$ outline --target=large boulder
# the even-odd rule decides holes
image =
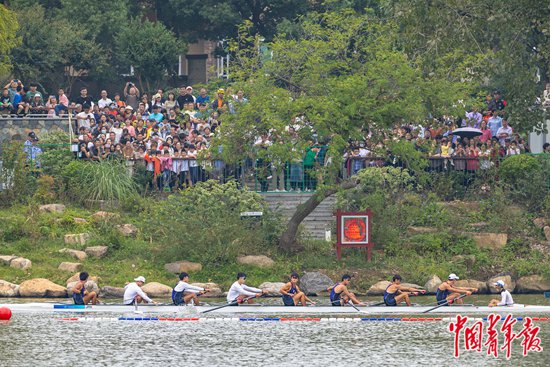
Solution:
[[[547,241],[550,241],[550,226],[545,226],[544,229],[544,233]]]
[[[170,297],[172,293],[172,288],[163,284],[155,282],[145,284],[142,288],[142,290],[150,297]]]
[[[270,258],[264,255],[249,255],[247,256],[242,256],[237,258],[237,263],[241,264],[248,265],[256,266],[262,268],[270,268],[274,266],[275,262]]]
[[[14,255],[0,255],[0,264],[4,265],[9,266],[12,260],[18,257]]]
[[[91,246],[93,247],[88,247],[85,249],[85,253],[91,257],[100,258],[104,257],[107,253],[109,248],[107,247],[109,246]]]
[[[86,219],[82,218],[74,217],[76,218],[73,218],[74,223],[77,224],[86,224],[89,222]]]
[[[517,280],[516,285],[515,292],[520,293],[539,293],[546,292],[550,291],[550,282],[546,280],[540,275],[533,275],[529,276],[522,277]]]
[[[200,263],[196,263],[187,261],[176,261],[178,262],[169,263],[164,265],[164,267],[168,272],[172,273],[191,272],[198,271],[202,270],[202,266]]]
[[[367,292],[367,295],[372,296],[378,296],[383,295],[386,288],[392,283],[388,281],[379,281],[371,286]]]
[[[0,297],[18,297],[19,295],[19,285],[14,284],[3,280],[0,280]]]
[[[78,234],[67,234],[64,236],[64,240],[65,244],[71,245],[72,244],[76,244],[85,245],[90,238],[90,235],[87,233],[82,233]]]
[[[285,283],[279,282],[265,282],[261,284],[260,283],[259,288],[263,291],[267,291],[268,296],[281,296],[281,294],[279,291],[281,288]]]
[[[83,251],[73,249],[69,249],[66,248],[59,250],[59,253],[64,253],[68,254],[74,258],[78,259],[79,261],[83,261],[87,258],[87,254]]]
[[[63,213],[66,207],[62,204],[49,204],[45,205],[41,205],[39,208],[39,212],[42,213]]]
[[[540,218],[535,218],[533,221],[533,223],[537,228],[542,229],[549,224],[550,224],[550,220],[547,220],[549,219],[542,217],[538,217]]]
[[[207,283],[191,283],[191,285],[211,290],[210,291],[206,293],[201,297],[207,297],[214,298],[221,297],[223,296],[223,292],[218,284],[209,282]]]
[[[67,279],[66,283],[67,285],[70,283],[79,281],[79,278],[80,272],[78,272],[74,274],[74,275]],[[95,283],[99,283],[100,278],[97,276],[92,276],[90,275],[88,279],[90,280],[88,281],[94,281]]]
[[[125,289],[123,288],[109,286],[105,286],[101,288],[100,292],[100,296],[104,298],[122,298],[124,295]]]
[[[58,266],[58,270],[72,272],[80,271],[82,267],[82,263],[63,262]]]
[[[25,281],[20,284],[19,291],[21,297],[48,298],[58,298],[67,297],[67,288],[54,283],[47,279],[41,278],[36,278]]]
[[[85,284],[84,286],[87,291],[90,292],[94,291],[97,294],[99,294],[99,288],[96,282],[92,280],[88,280]],[[72,291],[75,286],[78,282],[79,281],[74,281],[67,284],[67,291],[70,296],[72,295]]]
[[[477,288],[478,290],[477,294],[486,294],[488,291],[488,287],[486,283],[481,281],[470,279],[465,279],[463,280],[457,280],[455,284],[458,287],[460,287]]]
[[[318,294],[322,292],[327,292],[327,288],[334,285],[334,281],[326,275],[320,272],[306,272],[300,279],[300,287],[305,293],[310,295],[314,295]]]
[[[424,286],[424,289],[426,289],[427,293],[434,294],[436,293],[437,289],[442,282],[442,280],[436,275],[432,275],[427,281]]]
[[[417,284],[411,283],[401,283],[402,286],[410,288],[423,289],[423,287]]]
[[[10,263],[10,267],[12,268],[24,270],[30,269],[32,266],[32,262],[28,259],[20,257],[15,257]]]
[[[508,237],[507,233],[483,233],[464,233],[473,238],[479,248],[486,248],[492,250],[497,250],[502,249],[506,245]]]
[[[516,283],[512,279],[510,275],[498,275],[491,278],[487,281],[487,288],[488,286],[489,293],[495,294],[499,293],[494,285],[498,280],[502,280],[505,284],[505,288],[510,291],[513,291],[516,287]]]
[[[127,237],[134,236],[137,234],[137,228],[135,225],[131,224],[122,224],[124,225],[120,225],[116,226],[117,229],[122,235]]]
[[[109,212],[103,211],[99,211],[95,213],[90,217],[95,221],[106,221],[116,216],[116,214]]]

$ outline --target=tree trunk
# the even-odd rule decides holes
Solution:
[[[312,213],[319,204],[325,199],[331,196],[339,190],[345,190],[353,188],[357,186],[358,182],[354,180],[346,180],[339,184],[337,187],[324,190],[317,192],[310,197],[307,201],[297,207],[296,211],[288,222],[286,229],[279,239],[279,249],[285,252],[291,253],[299,250],[299,245],[297,242],[296,237],[299,225],[308,215]]]

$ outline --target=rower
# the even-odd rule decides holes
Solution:
[[[492,299],[489,304],[488,306],[490,307],[501,306],[512,306],[514,303],[512,296],[509,291],[505,288],[505,284],[502,280],[498,280],[494,285],[501,294],[501,300],[496,299]]]
[[[302,306],[306,306],[306,301],[314,305],[315,303],[306,296],[304,292],[299,289],[298,285],[299,279],[299,275],[295,272],[293,272],[290,277],[290,281],[281,287],[280,292],[282,295],[282,299],[285,306],[298,306],[299,302]]]
[[[195,286],[188,284],[189,280],[189,276],[187,272],[182,272],[179,276],[179,282],[175,287],[172,292],[172,300],[175,305],[185,305],[191,302],[198,307],[201,303],[197,297],[204,294],[209,291],[201,287]]]
[[[75,305],[87,305],[91,300],[92,305],[98,304],[98,294],[94,291],[89,292],[85,287],[86,282],[88,281],[89,275],[87,272],[81,272],[79,275],[79,280],[72,290],[72,295]]]
[[[123,298],[123,305],[135,305],[142,302],[149,303],[157,304],[158,303],[149,298],[145,292],[141,288],[145,282],[145,278],[142,276],[138,276],[140,277],[135,278],[133,283],[130,283],[125,286],[125,290]]]
[[[330,292],[330,299],[332,306],[343,306],[347,304],[351,301],[353,304],[360,305],[364,306],[365,304],[356,298],[355,294],[350,292],[347,287],[351,280],[351,276],[346,274],[342,276],[342,281],[326,289]]]
[[[247,303],[252,304],[254,300],[249,297],[260,297],[268,292],[252,287],[245,285],[246,277],[246,273],[239,272],[237,275],[237,280],[232,285],[227,295],[227,302],[240,304],[247,298]]]
[[[384,293],[384,302],[386,306],[397,306],[401,301],[405,301],[407,306],[411,306],[409,295],[417,295],[420,293],[424,295],[427,291],[411,287],[406,287],[400,284],[402,280],[401,275],[395,274],[392,279],[392,283],[387,287]]]
[[[459,294],[464,294],[469,295],[478,291],[478,288],[460,287],[455,287],[456,281],[460,278],[455,274],[453,273],[449,275],[448,280],[442,283],[438,288],[436,292],[436,298],[438,305],[442,305],[446,303],[450,304],[456,301],[457,304],[464,304]]]

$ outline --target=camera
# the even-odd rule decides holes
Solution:
[[[132,87],[135,85],[131,82],[129,82],[129,86]]]

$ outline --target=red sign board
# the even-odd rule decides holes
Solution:
[[[371,230],[371,221],[372,213],[369,208],[364,212],[342,212],[339,208],[336,212],[337,224],[337,238],[336,247],[338,260],[341,260],[341,251],[342,247],[352,247],[367,248],[367,260],[371,261],[373,243],[372,245],[370,238]]]

